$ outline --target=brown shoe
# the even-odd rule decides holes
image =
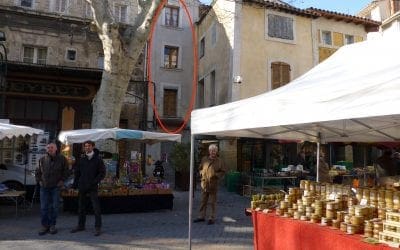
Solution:
[[[208,220],[207,224],[210,225],[214,224],[215,222],[215,221],[211,219],[209,220]]]
[[[79,231],[83,231],[86,229],[83,227],[77,226],[77,227],[71,230],[70,232],[72,233],[81,232]]]
[[[202,222],[206,221],[205,220],[204,218],[198,218],[192,221],[195,223]]]
[[[39,230],[38,234],[41,236],[42,236],[48,233],[49,231],[49,227],[47,226],[41,226],[43,227]]]
[[[95,228],[95,231],[94,236],[100,236],[101,234],[101,228]]]

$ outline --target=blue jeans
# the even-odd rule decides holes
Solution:
[[[60,195],[60,191],[58,187],[49,188],[41,187],[40,188],[40,193],[41,215],[41,224],[46,227],[56,225],[56,221],[58,214],[59,203]]]

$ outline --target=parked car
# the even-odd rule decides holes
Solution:
[[[32,197],[33,192],[36,185],[35,175],[34,171],[30,170],[26,170],[26,175],[24,166],[20,166],[4,164],[0,164],[0,182],[6,185],[9,189],[20,190],[27,190],[27,198]]]

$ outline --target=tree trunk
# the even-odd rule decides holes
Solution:
[[[111,128],[119,126],[120,114],[125,96],[133,70],[147,40],[150,30],[150,24],[156,9],[162,0],[138,0],[139,11],[135,19],[135,23],[121,27],[112,15],[113,1],[97,0],[85,0],[91,5],[94,19],[93,28],[97,29],[98,34],[103,46],[104,54],[104,70],[102,76],[101,86],[93,100],[92,128]],[[116,143],[98,143],[102,149],[112,152],[116,152]]]

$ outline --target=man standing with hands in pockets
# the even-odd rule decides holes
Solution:
[[[73,187],[79,189],[78,200],[78,211],[79,215],[77,227],[71,230],[71,233],[74,233],[85,230],[86,216],[86,207],[87,199],[90,198],[95,216],[95,236],[99,236],[101,233],[101,229],[102,223],[100,205],[98,197],[98,186],[100,182],[105,176],[106,171],[104,163],[98,154],[98,150],[94,150],[95,145],[93,141],[87,141],[83,143],[85,153],[78,162],[75,168],[74,177],[74,182]]]
[[[58,213],[60,194],[60,190],[63,186],[65,181],[69,175],[69,171],[67,159],[62,155],[57,153],[57,145],[54,143],[49,143],[46,148],[47,154],[39,160],[39,166],[36,170],[35,177],[37,182],[40,186],[40,199],[41,221],[42,227],[39,232],[39,235],[43,235],[49,232],[51,234],[56,234],[57,230],[55,226]]]

